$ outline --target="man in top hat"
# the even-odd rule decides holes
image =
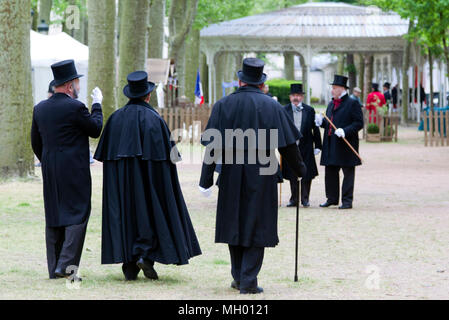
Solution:
[[[123,90],[124,95],[129,98],[129,102],[110,116],[104,129],[94,157],[103,163],[102,257],[102,264],[122,263],[122,270],[126,280],[136,280],[141,269],[147,278],[156,280],[159,276],[154,268],[154,262],[181,265],[187,264],[190,258],[201,254],[201,250],[186,207],[178,179],[176,166],[174,162],[179,160],[178,153],[166,123],[154,108],[149,105],[151,94],[155,87],[154,83],[148,81],[148,74],[144,71],[136,71],[127,76],[128,83]]]
[[[392,98],[391,96],[390,89],[391,86],[389,82],[385,82],[383,85],[383,94],[387,105],[389,104]]]
[[[304,176],[307,171],[296,143],[301,137],[300,133],[281,105],[263,92],[266,75],[263,71],[265,62],[256,58],[245,58],[242,70],[238,71],[239,87],[235,92],[219,100],[214,106],[205,131],[202,137],[202,144],[206,146],[206,154],[215,157],[211,162],[204,161],[199,186],[202,193],[208,196],[211,192],[214,170],[217,162],[221,162],[221,170],[218,184],[219,190],[217,208],[215,242],[228,244],[231,260],[232,288],[239,290],[241,294],[256,294],[264,291],[258,286],[257,277],[262,265],[265,247],[275,247],[279,241],[277,230],[277,217],[278,207],[277,203],[278,162],[275,155],[276,146],[296,176]],[[252,135],[257,136],[261,133],[258,143],[251,143],[249,137],[245,138],[244,134]],[[269,157],[270,161],[261,161],[261,154]],[[209,140],[208,135],[219,133],[219,136]],[[271,134],[270,129],[278,134],[270,141]],[[236,135],[230,139],[229,131]],[[237,153],[241,161],[237,162]],[[253,162],[249,159],[254,155]],[[265,132],[265,139],[261,136]],[[236,142],[240,138],[241,143]]]
[[[33,151],[41,162],[42,175],[44,187],[44,201],[45,205],[47,258],[49,275],[51,279],[65,277],[71,274],[76,276],[76,270],[79,265],[88,221],[91,209],[91,187],[89,137],[98,138],[102,130],[103,118],[101,104],[103,96],[99,88],[95,88],[92,93],[93,102],[91,114],[85,105],[77,99],[80,89],[79,78],[83,76],[78,74],[73,60],[67,60],[52,65],[54,80],[53,84],[55,93],[48,99],[41,102],[34,107],[31,134],[31,139]]]
[[[283,163],[282,168],[282,176],[286,179],[290,181],[291,196],[288,207],[295,207],[300,199],[304,208],[310,206],[309,198],[312,180],[318,175],[317,164],[316,166],[315,155],[319,154],[322,148],[321,136],[320,129],[315,124],[315,109],[304,103],[304,94],[302,84],[291,84],[290,95],[290,103],[284,107],[291,119],[293,120],[296,127],[302,135],[301,140],[297,143],[301,154],[307,168],[307,174],[301,180],[301,199],[298,198],[298,192],[297,177],[291,170],[287,163]]]
[[[325,188],[327,201],[319,206],[322,207],[328,207],[334,205],[338,205],[340,196],[339,177],[340,170],[342,170],[344,175],[342,190],[342,204],[339,209],[352,209],[355,174],[355,166],[361,165],[361,161],[343,140],[344,137],[358,153],[359,142],[358,133],[363,127],[363,114],[358,102],[347,95],[347,84],[348,78],[344,76],[335,75],[332,85],[332,93],[333,99],[329,104],[326,111],[326,115],[337,128],[335,131],[328,121],[324,119],[322,115],[316,115],[315,121],[317,126],[324,128],[323,145],[321,160],[321,165],[325,166]]]
[[[367,98],[366,109],[368,110],[369,114],[369,123],[376,123],[377,121],[375,116],[377,115],[377,108],[383,107],[386,103],[385,97],[384,96],[379,90],[379,84],[377,83],[372,83],[372,92],[368,94]]]

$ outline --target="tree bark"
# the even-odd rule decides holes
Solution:
[[[148,34],[149,2],[146,0],[122,0],[123,4],[122,11],[119,47],[120,52],[119,63],[119,79],[117,92],[122,92],[123,87],[127,84],[127,77],[129,73],[140,70],[145,70],[147,54]],[[122,106],[127,103],[128,99],[123,94],[119,94],[118,105]]]
[[[37,31],[37,26],[39,23],[39,16],[38,5],[38,1],[36,0],[31,2],[31,9],[33,12],[31,28],[32,30]]]
[[[150,21],[149,19],[150,26],[149,33],[148,56],[150,58],[156,58],[161,59],[163,58],[164,36],[164,29],[165,7],[165,0],[151,0],[150,9]]]
[[[428,54],[430,79],[430,88],[429,105],[431,109],[431,111],[432,113],[434,108],[433,99],[433,94],[434,90],[433,85],[433,58],[432,53],[430,48],[428,48]]]
[[[1,133],[0,138],[0,177],[25,176],[34,173],[33,156],[31,147],[30,134],[33,106],[31,75],[30,40],[30,19],[31,5],[29,0],[1,0],[0,5],[0,75],[0,129]]]
[[[90,93],[97,85],[102,91],[104,98],[103,102],[104,124],[108,118],[116,109],[116,67],[115,44],[115,26],[116,8],[115,1],[105,0],[88,1],[88,9],[90,21],[89,28],[89,60],[88,83],[88,102],[90,106],[92,101]]]
[[[292,53],[284,53],[284,75],[285,79],[290,80],[295,80],[294,59],[294,54]]]
[[[39,19],[38,24],[40,24],[43,19],[47,25],[51,24],[50,23],[50,17],[53,1],[54,0],[40,0],[39,3]]]
[[[192,25],[195,19],[196,14],[198,5],[198,0],[172,0],[170,11],[169,22],[169,30],[170,34],[169,39],[169,57],[177,60],[179,55],[179,51],[185,41],[186,37],[189,32]]]
[[[365,100],[364,89],[365,71],[365,66],[364,59],[362,54],[359,54],[359,68],[358,81],[359,79],[358,87],[362,90],[361,101],[363,101]]]
[[[344,54],[338,54],[337,70],[337,74],[340,75],[344,75],[345,59],[345,58]]]
[[[408,119],[408,115],[409,99],[409,81],[408,72],[410,64],[410,58],[411,42],[407,40],[406,41],[403,53],[402,77],[402,105],[401,103],[402,111],[402,123],[407,123]],[[412,31],[413,26],[413,22],[414,21],[410,20],[409,25],[408,32]]]
[[[299,55],[300,62],[302,71],[302,81],[303,89],[306,94],[307,95],[311,94],[311,88],[307,85],[309,78],[308,80],[307,73],[307,66],[305,63],[304,57],[301,55]],[[308,87],[309,92],[305,91],[307,90]]]
[[[348,84],[350,92],[352,92],[353,88],[356,86],[356,68],[354,58],[354,54],[352,53],[348,53],[346,57],[347,66],[348,72]]]
[[[194,102],[195,98],[194,91],[195,91],[197,72],[199,68],[199,55],[200,51],[199,47],[200,39],[200,30],[192,29],[190,32],[186,42],[185,70],[185,75],[184,79],[185,85],[185,94],[190,101]]]
[[[366,105],[366,100],[368,95],[371,90],[373,75],[373,68],[374,56],[370,54],[364,56],[364,61],[365,65],[364,70],[365,68],[364,89],[360,88],[363,90],[364,102]]]
[[[207,62],[207,58],[205,54],[201,52],[200,63],[200,74],[203,92],[203,95],[206,103],[209,103],[208,98],[209,100],[209,88],[208,84],[209,78],[209,72]]]

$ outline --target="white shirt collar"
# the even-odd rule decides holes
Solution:
[[[292,103],[291,103],[293,108],[296,107],[298,107],[302,110],[303,109],[302,102],[300,103],[297,105],[296,105]]]
[[[347,94],[347,91],[345,91],[340,95],[339,99],[340,99],[345,95]]]

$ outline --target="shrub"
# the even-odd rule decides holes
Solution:
[[[320,99],[316,97],[311,97],[311,102],[310,100],[311,104],[316,104],[320,102]]]
[[[374,123],[370,123],[367,128],[367,133],[370,134],[378,134],[380,132],[379,127],[378,125]]]
[[[384,135],[387,136],[393,136],[395,132],[391,125],[388,125],[388,126],[384,128]]]

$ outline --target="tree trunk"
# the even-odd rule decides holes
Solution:
[[[338,54],[337,70],[337,74],[340,75],[344,75],[345,63],[345,58],[344,54]]]
[[[148,56],[150,58],[156,58],[161,59],[163,58],[164,36],[164,29],[165,7],[165,0],[151,0],[150,13],[150,21],[149,19],[150,26],[149,33]]]
[[[104,98],[103,102],[104,122],[105,124],[107,119],[116,109],[116,84],[115,86],[116,72],[115,39],[115,26],[116,6],[114,1],[106,0],[88,1],[88,9],[90,21],[89,26],[89,48],[88,101],[91,106],[92,100],[89,93],[97,86],[102,90]]]
[[[1,0],[0,5],[0,75],[0,128],[0,144],[1,148],[0,157],[0,177],[19,176],[23,177],[34,173],[33,156],[30,139],[30,133],[33,105],[31,75],[30,40],[30,19],[31,5],[29,0]]]
[[[79,28],[73,29],[72,32],[72,37],[73,37],[80,42],[84,44],[88,43],[85,36],[85,29],[86,25],[85,22],[87,19],[87,15],[85,11],[84,12],[82,8],[86,8],[86,0],[79,0],[80,4],[80,15],[80,21]],[[73,5],[77,5],[75,0]]]
[[[184,43],[187,36],[195,19],[198,5],[198,0],[172,0],[171,4],[169,20],[169,30],[170,34],[169,41],[169,58],[177,60],[179,55],[179,51]]]
[[[292,53],[284,53],[284,75],[285,79],[290,80],[295,80],[294,59],[294,54]]]
[[[123,88],[127,83],[127,75],[132,72],[145,69],[147,55],[148,33],[149,3],[147,0],[122,0],[123,4],[121,20],[120,38],[119,45],[120,50],[119,65],[119,79],[117,92],[121,93]],[[128,99],[123,94],[119,94],[118,105],[122,106],[127,103]]]
[[[40,24],[43,19],[47,25],[51,24],[50,23],[50,17],[53,1],[54,0],[40,0],[39,3],[39,19],[38,24]]]
[[[185,94],[189,100],[193,102],[195,101],[195,97],[194,93],[196,84],[197,72],[199,68],[199,55],[200,51],[199,47],[200,39],[200,30],[192,29],[190,32],[186,42],[185,70],[185,75],[184,79],[185,87]]]
[[[365,75],[364,82],[364,86],[365,87],[361,88],[363,91],[364,100],[362,100],[366,105],[366,100],[368,95],[371,90],[373,75],[373,68],[374,56],[369,54],[364,56],[364,58],[365,68],[364,66],[365,71],[364,75]]]
[[[304,57],[301,55],[299,55],[300,62],[302,71],[302,78],[303,90],[306,94],[307,95],[311,94],[311,88],[307,85],[309,78],[308,80],[307,73],[307,67],[305,63]],[[306,91],[308,88],[309,92]]]
[[[358,87],[362,90],[361,101],[364,101],[365,99],[364,90],[365,70],[365,66],[364,59],[362,54],[359,54],[359,66],[358,83]]]
[[[346,57],[347,67],[348,73],[348,77],[349,89],[351,93],[353,89],[355,86],[356,88],[356,68],[354,58],[354,54],[352,53],[348,53]]]
[[[203,93],[204,98],[206,103],[209,103],[208,98],[209,100],[209,85],[208,87],[209,76],[208,71],[209,73],[207,62],[207,58],[205,54],[201,52],[200,63],[200,76],[202,85]]]
[[[401,103],[402,111],[402,123],[406,124],[408,120],[408,116],[409,98],[409,81],[408,72],[410,64],[410,58],[411,42],[407,40],[403,40],[406,41],[403,53],[402,77],[402,105]],[[409,34],[413,27],[413,21],[410,20],[408,30]]]
[[[39,15],[38,6],[38,2],[37,0],[31,2],[31,9],[33,12],[31,29],[35,31],[37,31],[37,26],[39,23]]]
[[[433,85],[433,58],[432,53],[430,48],[428,48],[429,69],[430,77],[430,93],[428,106],[429,105],[431,109],[431,112],[433,112],[434,105],[433,102],[433,94],[434,90]]]

